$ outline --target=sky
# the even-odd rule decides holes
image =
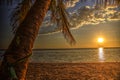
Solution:
[[[103,47],[120,47],[120,7],[117,8],[113,5],[109,5],[108,8],[104,9],[100,9],[102,8],[98,6],[96,7],[94,6],[95,2],[95,0],[86,0],[88,1],[84,3],[80,3],[79,0],[75,0],[71,3],[66,3],[66,7],[71,17],[71,21],[70,22],[72,26],[71,26],[70,30],[76,41],[76,44],[74,45],[70,45],[65,39],[63,35],[60,31],[56,25],[49,22],[49,14],[51,13],[47,13],[44,21],[41,27],[40,26],[40,31],[36,40],[35,39],[34,49],[45,48],[84,48],[94,48],[99,47],[97,40],[99,37],[103,37],[104,39]],[[2,49],[6,49],[10,43],[13,37],[11,26],[9,24],[10,21],[9,20],[10,11],[11,11],[13,6],[0,6],[0,11],[1,9],[2,13],[0,16],[0,48]]]

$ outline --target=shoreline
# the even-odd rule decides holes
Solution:
[[[32,49],[32,51],[45,50],[72,50],[85,49],[97,49],[101,47],[91,47],[93,48],[90,47],[86,48],[82,47],[80,48],[40,48]],[[105,49],[120,49],[120,47],[102,47]],[[0,49],[0,51],[4,51],[8,49]]]
[[[107,63],[110,64],[108,63],[113,64],[111,63],[115,64],[119,64],[120,62],[120,61],[107,62],[105,61],[106,62],[102,61],[104,62],[29,62],[29,64],[103,64]]]

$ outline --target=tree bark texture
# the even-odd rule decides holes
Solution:
[[[8,64],[10,64],[14,63],[18,60],[21,59],[26,56],[32,54],[32,51],[33,45],[39,31],[39,28],[42,23],[46,13],[48,10],[48,8],[50,4],[51,0],[36,0],[36,1],[26,16],[24,20],[20,25],[17,30],[15,35],[11,43],[5,53],[4,58],[1,65],[0,70],[0,80],[25,80],[26,74],[28,63],[28,59],[24,59],[24,61],[16,63],[13,67],[15,70],[16,74],[18,78],[19,79],[11,79],[11,76],[9,75]]]

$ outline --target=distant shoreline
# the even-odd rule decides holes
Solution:
[[[44,49],[40,48],[42,49],[33,49],[33,51],[40,50],[72,50],[85,49],[99,49],[97,48],[42,48]],[[105,49],[116,49],[114,48],[119,49],[120,49],[120,47],[102,47]]]
[[[72,50],[85,49],[99,49],[97,48],[42,48],[38,49],[32,49],[33,51],[42,50]],[[102,47],[105,49],[120,49],[120,47]],[[0,49],[0,51],[5,51],[7,49]]]

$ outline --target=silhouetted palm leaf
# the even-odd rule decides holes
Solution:
[[[113,6],[111,5],[118,6],[120,5],[120,0],[96,0],[96,6],[100,6],[99,5],[102,7],[103,5],[105,9],[107,6]]]
[[[20,3],[18,3],[18,4],[14,10],[12,11],[12,15],[10,19],[10,25],[14,28],[12,29],[14,33],[17,29],[17,28],[19,25],[24,19],[26,15],[30,9],[32,5],[32,0],[24,0]]]
[[[64,34],[64,36],[70,44],[74,44],[75,42],[75,41],[69,29],[70,27],[70,23],[68,21],[67,16],[68,18],[68,13],[66,12],[64,4],[62,0],[58,0],[58,7],[57,11],[60,18],[60,21],[58,22],[62,22],[60,24],[62,25],[60,26],[63,34]]]
[[[56,21],[58,25],[59,24],[62,26],[58,26],[61,28],[64,35],[68,42],[72,43],[71,44],[75,43],[75,41],[72,35],[69,30],[70,25],[67,18],[68,17],[68,13],[66,12],[65,7],[63,3],[64,0],[52,0],[51,2],[50,9],[52,13],[51,14],[51,21],[55,23]],[[17,28],[24,19],[31,6],[32,0],[22,0],[22,2],[17,5],[17,6],[12,13],[11,20],[10,20],[11,22],[11,26],[14,28],[12,29],[14,33],[17,29]],[[0,0],[0,1],[4,1],[3,2],[8,4],[11,3],[11,5],[13,0]],[[71,0],[67,0],[69,1]]]
[[[13,1],[14,0],[0,0],[0,4],[3,4],[12,5]]]
[[[54,22],[55,22],[57,18],[56,17],[56,12],[57,4],[56,0],[52,0],[50,6],[50,8],[49,8],[51,12],[51,21]]]
[[[51,13],[51,21],[58,24],[56,25],[61,29],[63,34],[65,38],[70,44],[74,44],[75,42],[75,40],[72,35],[69,29],[70,28],[70,24],[68,18],[69,14],[67,12],[65,8],[64,1],[62,0],[58,0],[56,3],[56,0],[52,0],[51,3],[50,7]]]

